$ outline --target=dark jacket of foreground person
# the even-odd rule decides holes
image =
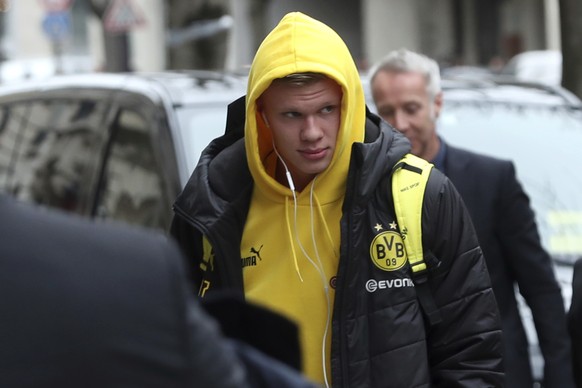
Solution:
[[[245,344],[225,339],[220,333],[218,326],[192,297],[182,266],[183,260],[176,246],[162,235],[125,227],[88,222],[66,215],[37,209],[0,195],[0,370],[0,387],[21,388],[28,387],[59,388],[70,387],[97,388],[136,387],[183,388],[312,387],[295,371]]]

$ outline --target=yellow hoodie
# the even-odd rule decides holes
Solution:
[[[246,105],[245,144],[249,167],[255,183],[241,247],[245,293],[250,300],[266,305],[297,322],[300,329],[304,371],[308,377],[319,383],[330,382],[330,358],[331,316],[334,293],[332,285],[339,261],[340,233],[340,220],[352,144],[364,140],[365,104],[363,90],[357,69],[346,45],[336,32],[324,24],[299,12],[294,12],[286,15],[264,40],[257,52],[251,68],[248,85]],[[292,191],[274,179],[274,162],[271,132],[257,118],[256,101],[274,80],[290,74],[304,72],[322,73],[333,79],[342,87],[341,126],[338,133],[336,148],[330,166],[294,198]]]

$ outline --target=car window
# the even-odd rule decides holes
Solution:
[[[449,143],[486,154],[514,161],[519,179],[526,189],[536,214],[538,225],[544,246],[556,257],[579,257],[582,253],[582,198],[579,193],[582,182],[582,170],[578,167],[578,163],[582,141],[582,113],[578,110],[563,106],[504,102],[504,103],[445,100],[445,106],[440,118],[438,131]]]
[[[214,139],[224,134],[225,130],[227,113],[227,103],[222,104],[195,106],[183,106],[176,110],[177,117],[179,121],[181,130],[180,134],[181,138],[179,144],[184,148],[183,152],[185,156],[189,176],[198,162],[200,155],[204,148]]]
[[[98,147],[101,136],[101,127],[106,110],[105,104],[83,99],[48,99],[8,104],[2,106],[0,163],[1,189],[10,193],[19,199],[34,202],[68,211],[80,212],[87,205],[85,192],[98,166]]]
[[[110,143],[103,174],[103,178],[97,203],[97,216],[101,218],[113,219],[137,225],[164,230],[168,227],[170,208],[167,204],[172,202],[164,196],[163,183],[159,166],[156,162],[155,153],[152,143],[153,128],[149,119],[137,110],[123,109],[118,115],[112,127]]]
[[[26,112],[29,108],[31,104],[15,104],[9,105],[7,104],[2,106],[0,113],[0,191],[5,192],[9,191],[8,181],[9,177],[13,175],[13,162],[15,155],[17,139],[19,139],[20,129],[23,125],[22,118],[26,116]]]

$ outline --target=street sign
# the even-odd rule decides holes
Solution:
[[[113,0],[105,11],[104,20],[104,26],[106,31],[115,33],[120,32],[126,32],[133,28],[143,25],[145,21],[143,14],[135,5],[131,0]]]
[[[45,9],[49,12],[59,12],[68,10],[72,6],[73,0],[40,0]]]
[[[50,12],[46,14],[43,20],[42,26],[45,33],[52,41],[61,41],[68,37],[71,31],[71,17],[69,11],[59,11],[55,12]]]
[[[10,8],[10,0],[0,0],[0,12],[7,12]]]

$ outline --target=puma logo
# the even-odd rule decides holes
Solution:
[[[262,259],[260,255],[260,251],[262,250],[263,246],[262,244],[258,250],[257,250],[253,247],[250,248],[250,252],[253,254],[255,254],[262,262]]]

